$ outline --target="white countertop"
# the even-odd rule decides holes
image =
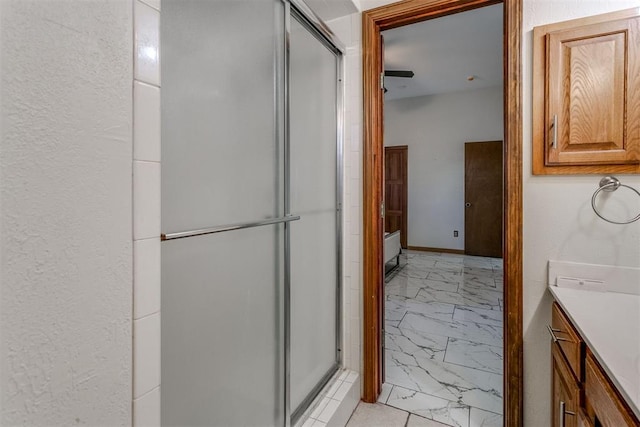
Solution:
[[[638,418],[640,418],[640,295],[612,292],[599,292],[553,286],[549,286],[551,293],[570,319],[594,355]]]

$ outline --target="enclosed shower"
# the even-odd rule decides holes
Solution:
[[[329,31],[303,4],[292,0],[162,0],[162,70],[162,424],[169,426],[289,426],[297,421],[341,364],[341,314],[342,50]]]

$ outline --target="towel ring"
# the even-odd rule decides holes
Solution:
[[[613,224],[624,225],[632,223],[640,219],[640,213],[632,219],[622,222],[614,221],[606,218],[597,210],[595,202],[598,194],[603,191],[608,192],[612,192],[616,191],[619,187],[625,187],[633,191],[640,197],[640,191],[639,191],[632,187],[621,183],[616,177],[608,176],[601,179],[599,183],[599,187],[594,193],[591,199],[591,204],[593,209],[597,216],[605,221]]]

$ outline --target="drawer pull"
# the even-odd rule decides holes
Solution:
[[[559,406],[559,427],[564,427],[565,425],[565,415],[569,415],[574,416],[577,414],[574,412],[565,410],[565,406],[566,406],[564,401],[560,401]]]
[[[553,149],[557,149],[558,129],[558,117],[556,113],[553,117],[552,125],[551,126],[553,129],[552,140],[551,144],[550,144]]]
[[[547,325],[547,328],[552,338],[554,343],[560,341],[571,341],[571,340],[566,338],[558,337],[554,334],[557,332],[562,332],[562,331],[557,329],[553,329],[550,325]]]

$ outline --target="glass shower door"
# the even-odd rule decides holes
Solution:
[[[340,159],[338,121],[340,53],[321,33],[297,0],[162,0],[162,229],[165,234],[162,249],[162,424],[169,426],[285,426],[295,421],[339,367],[340,223]]]
[[[284,233],[287,223],[277,220],[284,215],[284,166],[282,104],[284,25],[284,4],[279,0],[248,1],[228,0],[163,0],[161,30],[162,46],[162,228],[167,240],[162,243],[162,424],[169,426],[279,426],[285,425],[284,312]]]
[[[291,211],[299,215],[301,220],[291,225],[290,239],[291,257],[291,320],[290,324],[291,360],[291,405],[294,422],[338,367],[340,357],[337,347],[339,343],[340,221],[338,174],[339,170],[338,118],[339,52],[318,33],[294,10],[290,18],[289,45],[289,160],[289,203]]]

